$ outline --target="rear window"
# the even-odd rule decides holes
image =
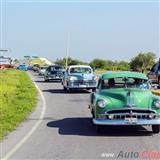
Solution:
[[[74,73],[72,74],[76,73],[80,73],[87,74],[93,73],[92,72],[91,68],[83,67],[77,67],[73,68],[70,68],[70,73]]]
[[[26,65],[20,65],[20,67],[26,67]]]
[[[51,71],[59,71],[63,70],[63,68],[59,66],[53,66],[48,69]]]

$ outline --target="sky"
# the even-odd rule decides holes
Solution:
[[[160,4],[159,0],[132,0],[128,1],[124,0],[120,1],[116,0],[102,0],[98,1],[94,0],[80,1],[71,1],[65,0],[61,1],[47,0],[43,1],[37,0],[28,1],[30,0],[1,0],[1,34],[1,44],[0,48],[8,48],[9,52],[5,54],[14,58],[21,58],[24,56],[36,56],[45,57],[51,60],[54,60],[65,57],[67,45],[68,47],[68,53],[70,57],[83,60],[88,62],[95,58],[100,58],[114,60],[124,60],[129,61],[140,52],[153,52],[160,58],[159,39],[160,35],[159,30],[159,20],[160,14],[159,12]]]

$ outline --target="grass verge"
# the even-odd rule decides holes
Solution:
[[[0,70],[0,139],[1,139],[8,133],[14,129],[19,123],[23,121],[26,117],[33,109],[36,104],[37,91],[35,87],[27,73],[25,72],[12,69],[7,69],[3,70]]]

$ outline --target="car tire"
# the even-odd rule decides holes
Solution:
[[[71,93],[72,93],[73,89],[72,88],[68,88],[68,92]]]
[[[64,91],[66,92],[67,91],[67,87],[63,86]]]
[[[152,125],[152,129],[153,133],[158,133],[156,134],[160,133],[160,125]]]
[[[46,82],[50,82],[48,81],[50,80],[45,78],[44,81]]]
[[[96,88],[92,88],[92,92],[95,92],[96,90]]]

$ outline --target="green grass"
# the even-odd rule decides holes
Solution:
[[[1,139],[8,133],[14,129],[19,123],[23,121],[26,117],[33,109],[36,104],[37,91],[34,85],[26,72],[16,70],[12,69],[7,69],[3,70],[0,70],[0,139]]]

